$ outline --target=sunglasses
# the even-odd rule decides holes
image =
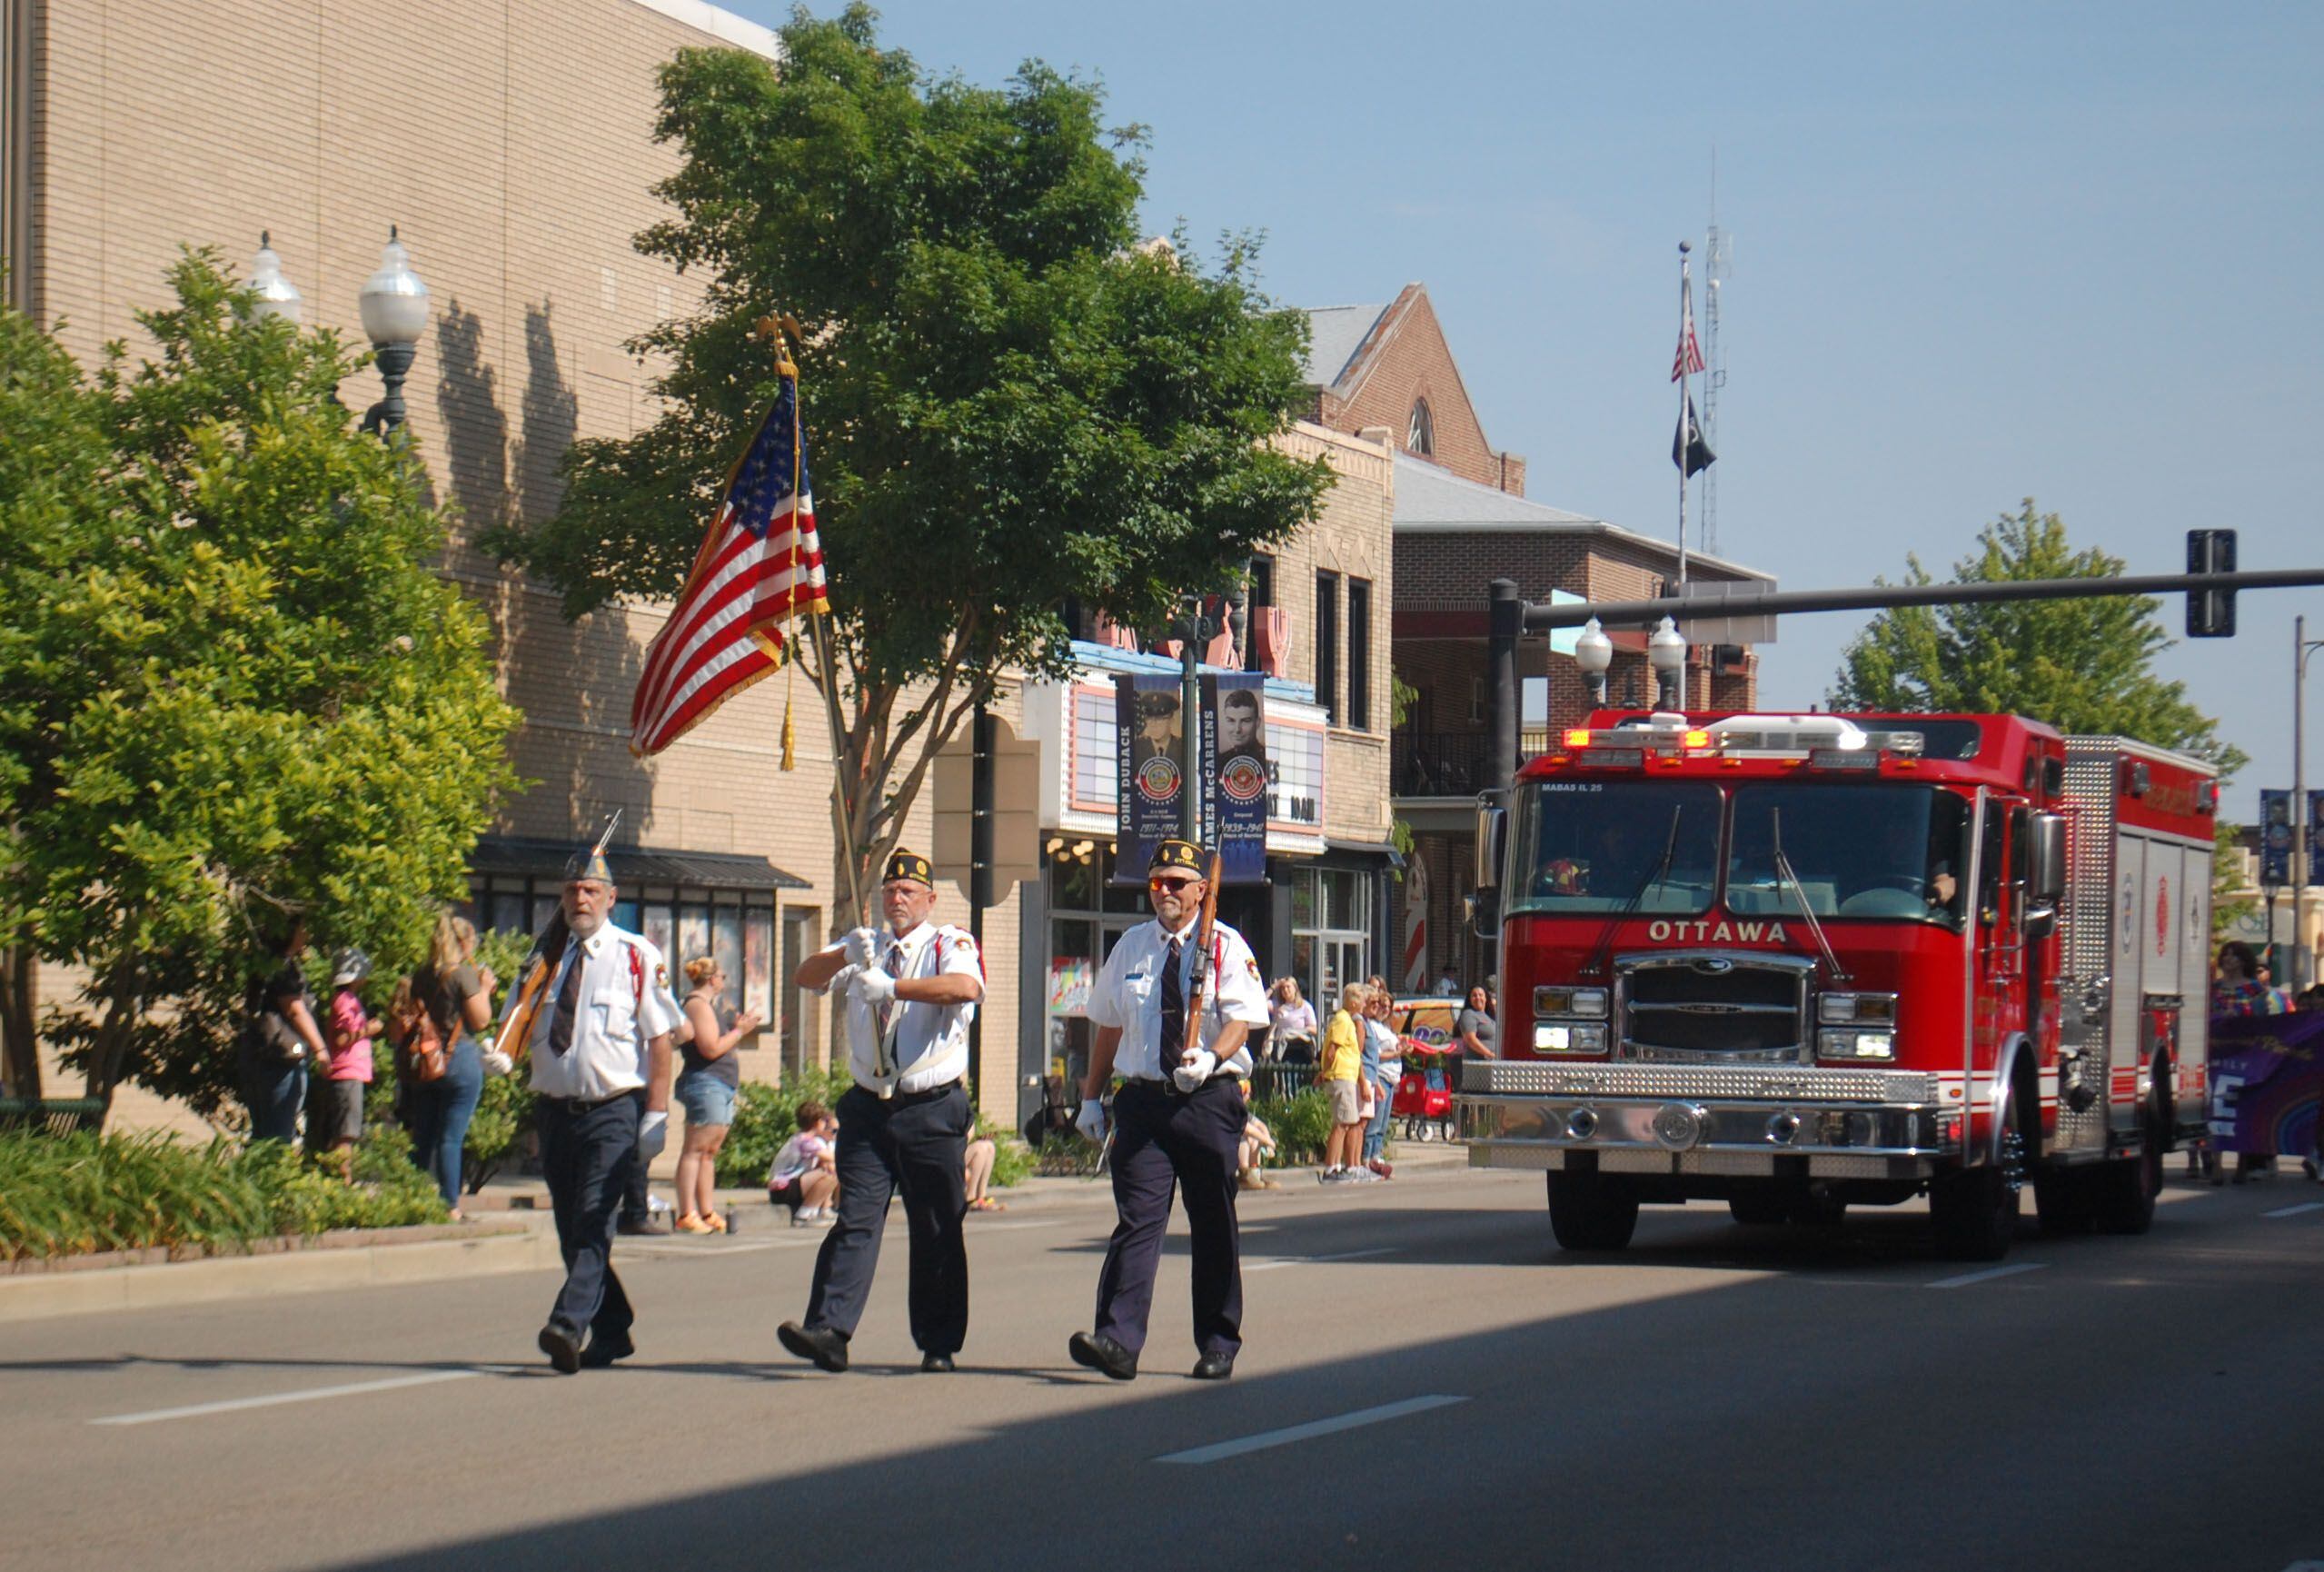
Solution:
[[[1189,889],[1202,881],[1192,878],[1152,877],[1147,881],[1149,890],[1156,892],[1176,892]]]

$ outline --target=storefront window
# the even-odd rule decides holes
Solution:
[[[1355,870],[1302,868],[1295,872],[1292,893],[1293,935],[1293,973],[1319,1010],[1336,1004],[1340,989],[1348,982],[1362,980],[1376,969],[1371,959],[1373,881]]]
[[[1046,877],[1050,911],[1048,960],[1044,989],[1045,1074],[1050,1101],[1070,1103],[1086,1071],[1094,1031],[1086,1016],[1089,992],[1112,943],[1147,914],[1143,885],[1112,885],[1113,856],[1106,842],[1064,841],[1050,851]]]

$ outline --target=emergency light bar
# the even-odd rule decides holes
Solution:
[[[1922,732],[1909,731],[1865,731],[1842,717],[1828,715],[1753,715],[1731,717],[1704,727],[1691,726],[1683,715],[1658,713],[1649,721],[1604,729],[1575,728],[1563,731],[1563,742],[1580,766],[1639,767],[1647,749],[1664,753],[1801,760],[1815,770],[1877,771],[1882,759],[1919,760],[1926,748]]]

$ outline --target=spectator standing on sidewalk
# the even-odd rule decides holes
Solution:
[[[1393,1177],[1393,1166],[1385,1159],[1385,1146],[1394,1098],[1403,1072],[1402,1039],[1393,1026],[1394,998],[1389,990],[1375,988],[1366,1023],[1371,1044],[1375,1109],[1364,1133],[1362,1157],[1365,1169],[1384,1179]]]
[[[412,1130],[413,1161],[433,1179],[453,1219],[460,1219],[464,1139],[480,1098],[487,1060],[477,1036],[492,1025],[492,995],[497,982],[490,970],[474,965],[477,937],[472,922],[447,913],[438,918],[428,960],[411,977],[412,1001],[430,1017],[445,1048],[446,1073],[433,1081],[420,1082],[407,1073],[399,1075],[399,1091]],[[506,1073],[509,1060],[497,1051],[491,1057],[498,1073]]]
[[[247,1023],[238,1041],[238,1076],[249,1118],[251,1141],[273,1139],[287,1144],[296,1139],[299,1115],[306,1097],[311,1064],[323,1062],[328,1050],[314,1016],[311,992],[301,964],[309,942],[304,920],[293,918],[276,950],[272,970],[249,989],[245,1001]]]
[[[332,999],[328,1008],[328,1057],[323,1068],[324,1077],[313,1087],[308,1122],[308,1148],[316,1153],[349,1151],[359,1141],[363,1129],[363,1098],[375,1075],[373,1040],[382,1031],[382,1021],[366,1013],[356,987],[371,974],[371,961],[359,949],[342,949],[334,958]]]
[[[1323,1053],[1316,1083],[1329,1100],[1331,1129],[1326,1141],[1325,1170],[1319,1177],[1325,1183],[1351,1181],[1359,1168],[1362,1123],[1362,1063],[1366,1046],[1361,1016],[1370,990],[1362,983],[1350,983],[1341,990],[1340,1008],[1333,1013],[1325,1030]]]
[[[1479,986],[1470,989],[1465,1006],[1459,1013],[1456,1023],[1456,1036],[1465,1058],[1497,1059],[1497,1028],[1487,989]]]
[[[674,1092],[688,1119],[676,1175],[678,1216],[674,1227],[681,1233],[716,1233],[727,1231],[716,1204],[716,1159],[731,1127],[739,1089],[739,1064],[734,1050],[762,1024],[755,1011],[734,1014],[720,1003],[727,979],[714,958],[702,955],[686,962],[685,972],[691,988],[681,1007],[692,1030],[680,1047],[682,1064]]]
[[[1266,1057],[1281,1062],[1297,1064],[1314,1062],[1316,1020],[1313,1006],[1302,998],[1296,980],[1287,975],[1277,980],[1269,991],[1270,1029]]]

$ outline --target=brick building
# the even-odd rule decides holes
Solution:
[[[360,340],[356,297],[394,223],[432,295],[432,318],[406,385],[412,438],[440,498],[458,503],[462,520],[442,565],[493,618],[502,686],[525,716],[511,747],[517,772],[535,784],[508,802],[469,871],[479,923],[529,930],[546,917],[563,856],[617,807],[624,813],[612,857],[632,922],[680,956],[719,954],[744,1004],[777,1023],[740,1056],[752,1080],[829,1055],[825,1012],[782,981],[834,925],[829,741],[810,700],[799,721],[796,772],[777,770],[783,682],[753,687],[662,754],[640,761],[627,751],[629,698],[666,606],[613,606],[568,624],[551,591],[502,569],[472,545],[483,526],[556,510],[559,459],[576,437],[624,437],[652,419],[652,372],[622,346],[655,323],[697,308],[700,283],[634,251],[631,237],[669,214],[651,189],[677,168],[677,150],[653,141],[657,68],[680,48],[720,45],[776,55],[774,35],[700,0],[422,0],[400,15],[394,63],[382,65],[376,12],[347,0],[208,0],[194,25],[181,7],[0,0],[0,244],[11,298],[91,365],[110,338],[144,349],[133,312],[165,302],[164,273],[183,244],[212,245],[244,270],[263,230],[304,302],[303,321]],[[1328,978],[1380,966],[1386,927],[1390,454],[1385,447],[1308,424],[1280,440],[1340,472],[1322,523],[1261,564],[1264,661],[1254,639],[1235,662],[1268,670],[1271,718],[1313,790],[1288,791],[1268,840],[1274,884],[1242,914],[1269,966]],[[1112,750],[1112,723],[1070,685],[1006,691],[993,709],[1040,778],[1045,847],[1038,876],[1005,885],[986,918],[981,1104],[1004,1122],[1038,1098],[1062,1018],[1045,1002],[1058,957],[1121,927],[1123,891],[1088,898],[1088,874],[1111,834],[1110,781],[1075,783],[1078,760]],[[940,770],[916,806],[905,840],[935,854],[936,824],[965,817],[966,771]],[[115,1114],[124,1125],[191,1125],[190,1115],[124,1087]],[[1093,641],[1087,647],[1090,686],[1135,655]],[[966,868],[939,890],[939,917],[965,919]],[[75,979],[53,971],[39,982],[44,1000],[70,1000]],[[367,371],[342,393],[359,411],[381,391]],[[74,1089],[47,1065],[48,1091]]]
[[[1487,969],[1484,949],[1459,923],[1470,882],[1474,794],[1485,785],[1487,723],[1487,586],[1494,578],[1514,578],[1527,601],[1634,599],[1656,595],[1678,577],[1675,545],[1604,521],[1526,500],[1526,460],[1491,446],[1422,284],[1407,284],[1390,303],[1313,309],[1308,376],[1316,422],[1392,446],[1395,551],[1391,647],[1395,673],[1410,693],[1390,743],[1394,813],[1412,831],[1418,874],[1397,886],[1397,933],[1407,934],[1406,898],[1416,889],[1428,895],[1425,942],[1402,982],[1426,982],[1446,960],[1473,979]],[[1525,639],[1518,654],[1523,691],[1521,753],[1533,751],[1550,727],[1570,724],[1587,710],[1586,688],[1571,658],[1573,633]],[[1690,708],[1751,708],[1756,701],[1755,657],[1747,647],[1705,644],[1689,650],[1685,701]],[[1643,630],[1608,630],[1616,650],[1607,691],[1614,704],[1653,701]],[[1692,581],[1773,583],[1766,573],[1693,553],[1687,570]]]

